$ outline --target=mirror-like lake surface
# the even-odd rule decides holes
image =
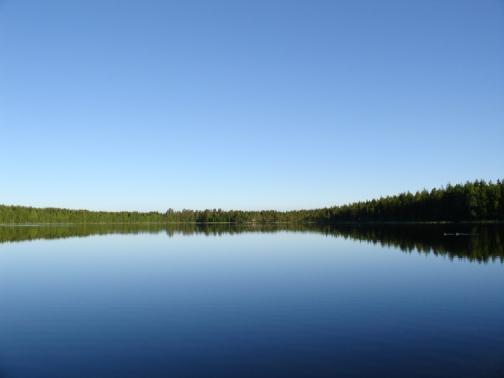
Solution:
[[[62,226],[0,227],[0,378],[73,377],[412,377],[504,377],[504,227],[498,226],[443,225],[403,226],[287,227],[267,226],[243,228],[226,225],[165,227],[160,225]]]

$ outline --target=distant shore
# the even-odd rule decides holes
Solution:
[[[475,221],[467,220],[459,221],[359,221],[345,221],[330,223],[306,222],[299,221],[295,222],[284,222],[280,221],[276,222],[195,222],[188,221],[184,222],[49,222],[27,223],[0,223],[0,227],[25,227],[48,226],[66,226],[89,225],[177,225],[242,225],[246,226],[261,225],[294,225],[299,224],[321,226],[354,225],[441,225],[472,224],[476,225],[481,224],[504,224],[504,220],[479,220]]]
[[[76,210],[60,208],[38,208],[22,206],[10,206],[0,205],[0,224],[48,224],[52,223],[63,224],[67,223],[78,224],[166,223],[235,224],[272,224],[303,223],[326,224],[392,224],[459,223],[464,222],[495,223],[504,221],[504,182],[500,180],[494,183],[478,180],[471,182],[409,193],[411,192],[338,206],[313,209],[305,209],[281,211],[277,210],[226,210],[218,209],[192,210],[174,210],[170,208],[166,212],[104,211]]]

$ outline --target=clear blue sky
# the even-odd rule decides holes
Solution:
[[[0,203],[98,209],[164,210],[168,208],[268,208],[285,209],[319,207],[480,178],[493,180],[504,177],[504,4],[503,0],[357,1],[230,0],[226,1],[0,0]]]

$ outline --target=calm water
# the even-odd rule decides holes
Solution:
[[[244,229],[221,225],[212,228],[191,226],[175,229],[153,226],[138,228],[130,226],[42,227],[0,227],[0,378],[13,377],[362,377],[504,377],[504,231],[502,227],[428,226],[279,229],[274,227]],[[473,235],[450,235],[456,232]]]

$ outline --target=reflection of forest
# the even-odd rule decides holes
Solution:
[[[485,262],[495,260],[504,261],[504,225],[474,224],[430,224],[348,225],[318,226],[314,224],[269,224],[247,225],[219,224],[202,224],[189,223],[185,224],[92,224],[57,226],[9,226],[0,227],[0,243],[41,239],[55,239],[73,237],[83,237],[92,235],[158,233],[164,232],[170,237],[177,234],[188,235],[196,234],[213,235],[235,234],[256,232],[269,233],[286,231],[293,232],[310,232],[368,242],[386,247],[395,247],[405,252],[432,253],[436,255],[445,255],[451,258],[465,258],[475,261]]]
[[[504,261],[504,225],[473,225],[465,224],[457,225],[453,224],[441,225],[434,225],[424,224],[422,225],[392,225],[370,226],[350,226],[333,228],[329,233],[357,240],[369,242],[383,246],[400,248],[402,252],[416,252],[428,254],[445,255],[451,258],[465,258],[475,261],[484,262],[494,260]]]

